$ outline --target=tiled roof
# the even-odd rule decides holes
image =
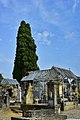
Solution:
[[[55,80],[55,79],[60,77],[60,74],[62,78],[66,78],[66,77],[70,79],[77,79],[77,76],[71,71],[66,69],[55,67],[50,68],[52,69],[45,70],[41,70],[33,71],[29,72],[29,75],[22,78],[21,81],[30,81],[34,80],[38,81],[38,80],[42,81]]]
[[[55,72],[57,72],[63,76],[65,78],[66,77],[70,79],[77,79],[77,76],[70,70],[62,68],[52,66],[54,67],[51,68],[57,71]]]
[[[18,81],[15,79],[4,79],[1,81],[1,85],[19,85]]]
[[[21,81],[26,81],[35,80],[39,80],[43,81],[48,80],[54,80],[56,78],[57,74],[57,72],[53,71],[55,70],[49,69],[47,70],[41,70],[33,71],[29,72],[29,74],[30,75],[23,77]]]

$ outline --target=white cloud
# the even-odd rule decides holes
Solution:
[[[54,33],[51,33],[47,31],[43,31],[43,32],[36,33],[35,36],[38,42],[42,43],[43,44],[50,45],[51,43],[50,38],[54,36]]]
[[[65,35],[65,39],[69,39],[72,40],[74,38],[75,34],[75,32],[67,32]]]
[[[60,19],[59,16],[60,18],[58,11],[57,11],[54,9],[51,11],[46,10],[44,6],[41,6],[40,9],[40,14],[43,20],[54,25],[59,25],[60,23]]]
[[[79,42],[80,34],[79,36],[78,32],[74,31],[67,31],[63,34],[65,34],[64,37],[65,40],[72,43],[72,44],[76,44],[76,46]]]
[[[78,4],[80,1],[78,0],[74,0],[74,3],[72,7],[72,12],[74,13],[76,10],[76,8]]]
[[[55,0],[53,5],[52,3],[52,8],[47,9],[45,4],[40,4],[39,10],[41,18],[42,18],[42,20],[48,23],[56,26],[61,28],[64,27],[66,28],[67,26],[66,22],[67,24],[68,22],[67,18],[70,18],[71,16],[71,9],[69,8],[68,7],[64,1],[60,0],[61,1],[58,0],[56,2]]]
[[[26,11],[26,13],[32,10],[31,8],[33,7],[31,3],[30,5],[27,1],[26,4],[24,1],[12,0],[0,0],[0,3],[5,7],[13,10],[13,13],[12,14],[16,13],[17,14],[23,13],[23,15]]]
[[[64,39],[67,40],[76,42],[76,38],[78,38],[77,33],[73,31],[73,28],[74,24],[72,24],[72,18],[74,17],[72,13],[72,7],[71,9],[68,5],[68,2],[67,1],[65,2],[61,0],[62,1],[57,2],[58,0],[55,2],[54,3],[52,6],[52,9],[48,10],[44,4],[40,4],[40,8],[39,6],[41,18],[46,22],[53,25],[54,26],[58,26],[56,27],[60,29],[63,34]],[[74,12],[80,0],[75,0],[73,7]],[[43,34],[39,35],[38,35],[41,39],[41,35]],[[71,0],[70,5],[72,2]],[[67,2],[67,6],[66,4]]]

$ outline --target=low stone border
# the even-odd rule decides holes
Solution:
[[[11,117],[11,120],[33,120],[33,118],[29,118],[23,117]]]
[[[53,115],[55,116],[48,117],[44,116],[46,117],[34,118],[21,117],[11,117],[11,120],[66,120],[67,118],[67,116],[65,115]]]

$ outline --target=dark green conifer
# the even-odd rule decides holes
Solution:
[[[31,29],[29,24],[24,21],[22,21],[19,27],[17,37],[17,41],[16,54],[14,64],[13,74],[13,78],[18,80],[20,83],[21,78],[26,75],[27,75],[29,71],[33,71],[39,69],[37,64],[38,56],[36,54],[36,46],[33,38],[31,34]]]
[[[0,84],[3,78],[2,74],[0,72]]]

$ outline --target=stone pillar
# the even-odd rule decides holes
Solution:
[[[16,100],[17,102],[21,102],[21,87],[19,85],[17,91],[17,96]]]
[[[57,88],[55,83],[54,86],[54,110],[56,114],[56,112],[57,100]]]
[[[63,93],[62,92],[62,84],[59,84],[59,96],[61,97]]]
[[[46,97],[46,101],[48,101],[48,90],[47,85],[46,83],[45,89]]]

